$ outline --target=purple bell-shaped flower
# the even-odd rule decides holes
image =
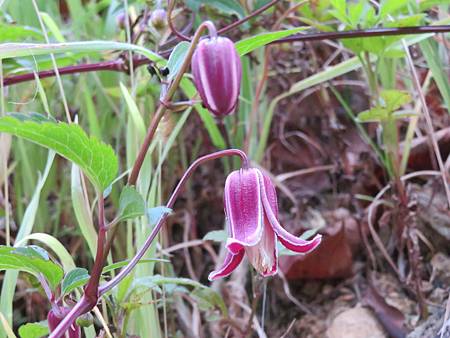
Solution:
[[[216,116],[220,118],[234,112],[238,102],[242,72],[241,60],[233,42],[229,39],[225,37],[217,37],[213,29],[211,36],[200,41],[193,55],[192,62],[192,71],[195,85],[205,107]]]
[[[227,177],[224,192],[224,203],[228,226],[228,239],[226,244],[227,252],[223,265],[209,274],[209,280],[213,280],[227,276],[233,272],[246,254],[253,267],[263,276],[270,276],[277,273],[278,265],[278,259],[276,241],[279,240],[283,246],[294,252],[306,254],[315,249],[321,243],[321,235],[317,235],[310,240],[305,240],[291,234],[282,227],[278,220],[278,210],[276,190],[269,177],[256,168],[249,168],[234,171]]]

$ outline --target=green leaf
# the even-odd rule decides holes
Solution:
[[[382,99],[381,105],[388,110],[389,113],[393,112],[398,109],[402,107],[405,104],[411,101],[411,97],[408,93],[404,91],[394,90],[382,90],[380,93],[381,101]]]
[[[75,264],[72,257],[69,253],[65,247],[59,240],[52,236],[45,233],[33,233],[27,236],[26,236],[21,240],[16,240],[15,245],[17,247],[25,245],[29,240],[33,240],[41,242],[47,246],[55,253],[65,272],[67,272],[75,268]]]
[[[83,268],[76,268],[67,273],[62,282],[61,291],[62,295],[68,294],[75,289],[75,288],[80,287],[86,284],[90,277],[90,276],[87,270]]]
[[[204,288],[197,288],[192,291],[190,295],[197,303],[201,311],[210,311],[215,309],[219,309],[223,314],[227,314],[227,309],[221,296],[210,288],[202,287]]]
[[[387,120],[389,117],[389,113],[386,108],[376,107],[359,113],[356,119],[360,122],[379,122]]]
[[[204,4],[217,9],[225,14],[231,15],[234,14],[241,18],[245,17],[245,12],[239,2],[235,0],[188,0],[187,5],[195,12],[199,11],[200,6]]]
[[[0,270],[17,270],[27,272],[36,276],[43,275],[53,290],[56,288],[63,277],[63,269],[57,264],[51,261],[47,252],[38,246],[30,245],[31,246],[17,247],[0,246]]]
[[[110,264],[103,268],[102,273],[103,274],[105,274],[111,271],[121,268],[125,266],[129,263],[130,260],[123,260],[125,261],[121,261],[114,263]],[[170,263],[170,260],[154,258],[155,259],[142,259],[136,264],[153,263],[157,262],[164,263]]]
[[[48,325],[44,322],[37,322],[33,323],[28,323],[20,326],[18,330],[19,336],[22,338],[40,338],[48,335],[49,334],[49,330]]]
[[[310,27],[301,27],[287,30],[272,32],[264,33],[241,40],[235,45],[239,55],[242,56],[249,53],[254,50],[270,43],[274,41],[297,33],[304,30],[308,29]]]
[[[380,17],[382,18],[387,17],[385,16],[391,15],[403,8],[407,5],[409,0],[383,0],[382,2],[381,0]]]
[[[173,210],[164,206],[156,206],[158,207],[148,208],[147,213],[148,221],[150,225],[155,225],[160,219],[162,217],[166,214],[170,214]]]
[[[20,41],[22,42],[27,39],[37,39],[42,40],[43,36],[36,29],[29,27],[10,24],[0,23],[0,42],[13,42]]]
[[[165,290],[169,292],[182,291],[179,287],[191,287],[195,289],[190,294],[198,303],[202,310],[208,310],[219,309],[225,316],[227,313],[227,309],[220,295],[215,291],[213,289],[193,280],[186,278],[167,277],[159,275],[155,275],[153,276],[144,277],[136,279],[136,283],[141,284],[145,282],[147,286],[165,286]]]
[[[333,8],[329,13],[341,22],[345,24],[350,24],[347,14],[347,5],[346,0],[330,0],[330,3]]]
[[[203,240],[209,240],[217,242],[225,242],[228,236],[226,231],[224,230],[215,230],[207,233],[203,238]]]
[[[0,132],[6,132],[25,139],[51,149],[80,167],[98,189],[104,190],[115,179],[118,169],[118,160],[112,148],[93,137],[88,137],[78,124],[69,124],[49,119],[42,115],[38,114],[32,114],[28,115],[19,113],[15,113],[4,117],[0,118]]]
[[[168,61],[167,66],[169,69],[168,81],[171,81],[177,74],[179,72],[182,65],[184,61],[190,46],[190,43],[186,41],[182,41],[175,46],[170,56]]]
[[[72,42],[48,44],[30,43],[7,43],[0,45],[0,58],[4,59],[25,56],[47,55],[53,53],[80,52],[98,52],[112,50],[123,50],[134,51],[145,56],[151,60],[157,62],[164,62],[165,60],[155,53],[143,47],[137,45],[112,41],[83,41],[81,42]]]
[[[50,15],[44,12],[40,12],[40,17],[41,15],[42,20],[47,27],[48,29],[56,40],[61,43],[65,42],[65,40],[63,36],[56,23]]]
[[[427,63],[431,71],[432,75],[441,94],[448,112],[450,110],[450,84],[448,74],[448,72],[443,71],[446,66],[443,59],[439,54],[439,47],[437,42],[431,39],[422,41],[419,45]]]
[[[120,83],[120,87],[123,97],[124,97],[129,110],[130,115],[137,130],[137,135],[139,138],[139,140],[143,140],[145,136],[146,132],[146,129],[144,121],[137,105],[134,99],[125,86],[121,81]]]
[[[347,4],[346,0],[330,0],[330,3],[332,7],[336,10],[341,13],[346,14],[346,8]]]
[[[125,186],[121,193],[119,200],[119,220],[123,220],[130,219],[144,215],[146,211],[146,204],[143,198],[135,188],[130,186]]]

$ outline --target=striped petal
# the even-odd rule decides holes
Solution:
[[[227,178],[224,193],[225,211],[228,220],[229,238],[227,242],[227,247],[234,255],[245,247],[254,246],[259,243],[263,234],[263,206],[261,202],[261,188],[257,169],[251,168],[232,172]]]
[[[259,172],[259,177],[262,188],[261,197],[264,208],[264,213],[281,243],[290,250],[300,253],[307,253],[312,251],[320,244],[322,235],[318,234],[311,240],[304,240],[291,234],[282,227],[278,221],[277,216],[277,201],[275,188],[272,183],[269,177]]]
[[[257,245],[245,248],[245,252],[250,262],[257,272],[258,271],[264,277],[275,275],[277,272],[277,251],[275,234],[270,224],[266,218],[264,225],[264,232],[260,242]]]
[[[225,277],[231,274],[241,262],[244,256],[244,250],[240,250],[237,254],[233,254],[227,251],[227,252],[223,265],[219,269],[215,270],[209,274],[208,278],[211,282],[212,281],[219,278]]]
[[[214,38],[207,38],[200,41],[194,53],[192,60],[192,71],[195,85],[206,108],[218,117],[230,114],[234,111],[238,101],[242,74],[242,68],[240,58],[233,43],[230,39],[223,37],[218,37]]]

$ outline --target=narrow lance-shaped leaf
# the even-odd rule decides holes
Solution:
[[[53,150],[62,156],[76,164],[81,168],[97,188],[103,190],[113,181],[117,174],[118,170],[118,160],[112,148],[93,137],[89,137],[77,124],[69,124],[49,119],[39,114],[32,114],[28,115],[24,114],[15,113],[4,117],[0,118],[0,132],[9,133],[28,140]]]

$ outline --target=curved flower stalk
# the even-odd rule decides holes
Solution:
[[[317,235],[311,240],[304,240],[289,233],[278,223],[278,209],[276,191],[269,177],[256,168],[249,168],[232,172],[227,178],[225,186],[224,197],[225,210],[227,218],[229,236],[226,245],[228,251],[222,266],[209,274],[209,280],[213,280],[230,275],[242,260],[245,254],[255,269],[263,276],[270,276],[277,273],[278,263],[276,238],[287,248],[293,251],[306,254],[315,249],[321,243],[321,235]]]
[[[205,107],[217,117],[221,118],[233,112],[237,105],[239,96],[242,73],[241,61],[234,44],[231,40],[225,37],[218,37],[213,24],[208,22],[209,24],[210,37],[201,40],[197,46],[192,59],[192,71],[194,79],[194,83]]]

